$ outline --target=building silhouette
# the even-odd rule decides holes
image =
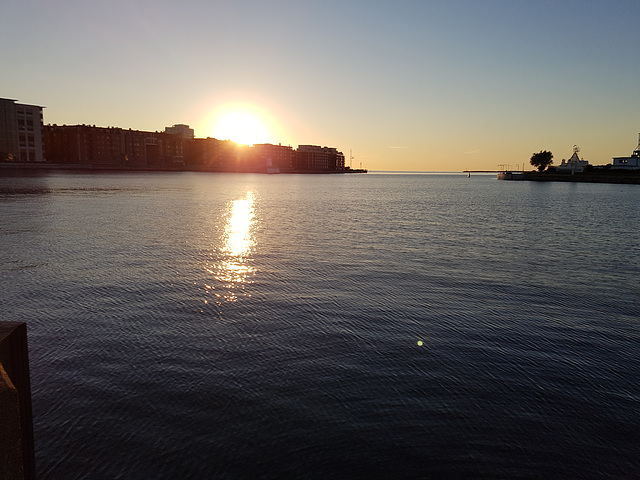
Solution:
[[[588,167],[589,163],[583,159],[579,158],[578,154],[580,150],[578,146],[574,144],[573,149],[573,153],[569,160],[562,159],[561,164],[555,167],[556,172],[560,172],[581,173]]]
[[[292,147],[265,143],[252,146],[240,145],[228,140],[220,140],[213,138],[193,138],[188,124],[165,128],[165,132],[151,132],[111,127],[99,127],[88,125],[54,125],[43,126],[44,149],[47,163],[120,168],[159,168],[204,170],[234,172],[279,173],[326,173],[344,171],[344,155],[335,148],[311,145],[300,145],[297,150]]]
[[[302,171],[339,171],[344,170],[344,166],[345,162],[344,155],[335,148],[331,147],[323,147],[312,145],[299,145],[297,150],[298,158],[298,169]]]
[[[241,145],[231,141],[212,138],[195,138],[194,130],[185,124],[175,124],[161,132],[142,131],[115,127],[101,127],[93,125],[43,125],[43,107],[18,103],[10,99],[0,99],[0,161],[22,163],[30,162],[93,168],[148,169],[181,169],[234,172],[281,173],[327,173],[347,171],[343,153],[332,147],[309,145],[300,145],[296,150],[291,146],[278,145],[266,143],[251,146]]]
[[[613,157],[612,161],[613,161],[612,169],[619,170],[640,170],[640,133],[638,143],[638,144],[630,156],[622,157]]]
[[[239,162],[238,157],[239,153],[236,144],[228,140],[220,140],[210,137],[205,138],[195,138],[191,141],[187,142],[184,148],[185,156],[185,165],[189,168],[197,170],[228,171],[235,171],[235,165]]]
[[[70,126],[47,125],[43,128],[46,159],[48,163],[73,164],[90,166],[135,167],[163,167],[184,165],[183,150],[183,140],[179,135],[161,132],[149,132],[113,127],[99,127],[87,125],[74,125]]]
[[[266,143],[268,144],[256,144],[253,148],[253,154],[255,158],[256,165],[259,165],[266,169],[266,173],[278,173],[295,171],[297,167],[296,159],[297,161],[296,151],[290,146],[275,145]]]
[[[178,135],[185,140],[193,140],[195,136],[194,134],[194,130],[185,124],[175,124],[171,127],[165,127],[165,133],[173,134]]]

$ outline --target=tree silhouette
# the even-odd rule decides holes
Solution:
[[[530,160],[531,165],[537,168],[539,172],[543,172],[548,166],[552,164],[553,155],[550,151],[542,151],[533,154]]]

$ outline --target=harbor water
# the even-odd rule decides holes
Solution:
[[[489,176],[395,174],[329,175],[269,175],[194,173],[62,173],[11,175],[0,176],[0,319],[28,323],[37,471],[39,479],[318,478],[635,479],[640,475],[640,189],[635,185],[503,182]]]

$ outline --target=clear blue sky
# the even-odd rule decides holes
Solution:
[[[593,164],[608,164],[613,156],[628,155],[636,147],[640,122],[640,0],[580,1],[567,0],[319,1],[181,1],[3,0],[0,5],[0,97],[46,106],[45,123],[70,124],[82,123],[156,131],[176,123],[189,123],[200,137],[214,136],[214,124],[222,109],[246,109],[263,123],[272,143],[328,145],[354,154],[354,164],[377,170],[432,170],[495,169],[498,164],[523,164],[537,150],[552,150],[555,164],[571,155],[574,143],[581,147],[581,155]]]

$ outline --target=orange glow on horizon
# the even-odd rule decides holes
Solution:
[[[264,125],[254,116],[248,113],[238,111],[228,113],[218,119],[213,132],[213,137],[222,140],[230,140],[239,144],[252,145],[262,143],[268,143],[269,139],[269,135]]]
[[[196,125],[196,133],[204,137],[211,137],[221,140],[229,140],[244,145],[253,145],[263,143],[281,143],[287,141],[280,124],[275,117],[256,103],[242,102],[230,102],[215,104],[215,100],[210,100],[208,109],[205,104],[200,106],[198,116],[200,120]]]

